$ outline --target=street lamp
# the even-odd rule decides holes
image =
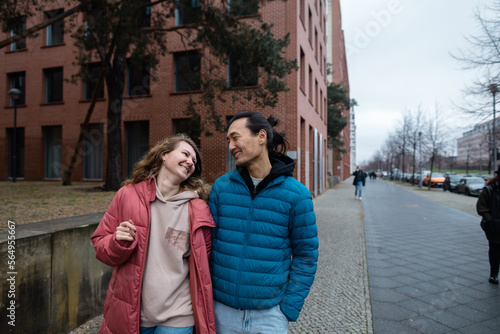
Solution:
[[[422,155],[421,146],[422,142],[421,140],[422,132],[420,131],[418,132],[419,140],[419,152],[420,150],[419,159],[419,175],[420,173],[419,182],[419,187],[422,188],[423,175],[422,174]]]
[[[13,156],[12,154],[13,162],[13,166],[12,170],[13,182],[16,182],[16,153],[17,149],[16,145],[17,133],[17,101],[22,95],[22,91],[16,88],[11,88],[8,93],[10,97],[14,102],[14,118],[13,139]]]
[[[499,92],[498,85],[494,83],[493,83],[488,86],[488,88],[493,97],[493,165],[495,170],[497,167],[497,146],[496,141],[497,143],[496,136],[496,112],[495,108],[496,106],[496,102],[495,98],[497,93]]]

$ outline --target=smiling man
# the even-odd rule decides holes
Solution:
[[[289,321],[296,321],[313,282],[317,266],[318,250],[317,228],[311,194],[308,189],[293,177],[295,162],[286,155],[287,143],[282,134],[272,129],[279,122],[271,116],[267,119],[258,112],[244,111],[231,119],[227,135],[229,150],[236,160],[237,168],[216,180],[210,194],[209,203],[216,225],[214,230],[211,269],[214,291],[216,327],[218,334],[235,333],[269,333],[276,334],[287,333]]]

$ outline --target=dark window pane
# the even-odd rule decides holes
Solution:
[[[258,1],[254,0],[230,0],[229,2],[229,6],[230,10],[233,15],[241,16],[257,14],[258,12],[259,4],[258,6]]]
[[[97,85],[99,78],[101,70],[101,63],[94,63],[87,66],[87,71],[84,78],[84,99],[88,100],[92,99],[92,95]],[[104,85],[102,85],[98,93],[98,98],[104,98]]]
[[[174,135],[181,133],[187,134],[194,142],[199,149],[200,147],[201,131],[198,123],[189,118],[184,119],[173,119]]]
[[[150,27],[151,25],[151,7],[147,6],[149,7],[144,8],[140,14],[139,12],[139,17],[141,24],[142,27]],[[152,3],[151,2],[150,0],[145,0],[144,2],[148,4]]]
[[[62,158],[62,126],[49,126],[43,128],[44,137],[45,159],[45,178],[61,178],[62,164],[61,166]]]
[[[14,36],[23,31],[26,30],[26,17],[22,15],[11,31],[11,36]],[[10,50],[13,51],[24,49],[26,48],[26,38],[22,38],[22,39],[10,44]]]
[[[125,122],[126,134],[126,165],[127,177],[130,177],[133,171],[134,165],[141,160],[144,155],[148,152],[149,148],[149,121],[139,121],[137,122]]]
[[[46,28],[46,45],[50,45],[59,44],[64,42],[64,20],[61,20],[51,25]],[[55,17],[63,13],[65,9],[60,9],[56,10],[44,12],[47,20]]]
[[[196,22],[200,20],[201,10],[201,0],[176,0],[176,9],[175,14],[176,25],[183,25],[192,23]]]
[[[7,129],[7,134],[9,143],[9,167],[8,174],[11,179],[14,175],[14,170],[16,171],[15,174],[16,177],[24,177],[24,169],[25,147],[25,133],[24,128],[16,128],[15,143],[14,142],[14,129],[12,128]],[[15,170],[14,167],[14,157],[15,159]]]
[[[45,77],[45,103],[56,102],[63,102],[63,69],[61,66],[60,68],[48,69],[44,69]]]
[[[199,53],[195,51],[188,52],[183,52],[174,54],[175,62],[175,92],[189,91],[200,90],[201,88],[200,70],[201,66],[201,59]]]
[[[103,124],[90,124],[84,134],[84,141],[82,150],[84,165],[83,164],[84,171],[83,175],[84,179],[102,179],[103,175]]]
[[[127,92],[128,96],[133,96],[148,95],[150,92],[150,81],[149,66],[141,64],[136,63],[132,61],[128,60],[127,62],[128,74],[128,79]]]
[[[22,94],[17,100],[17,105],[24,105],[26,100],[25,99],[25,72],[19,72],[15,73],[12,73],[8,74],[9,84],[9,89],[14,88],[21,90]],[[14,99],[10,98],[9,106],[13,106],[15,103]]]
[[[241,61],[233,57],[229,59],[229,86],[232,87],[257,86],[258,82],[258,70],[257,66],[248,66],[241,63]]]

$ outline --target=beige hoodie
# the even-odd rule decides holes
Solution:
[[[183,327],[194,326],[194,320],[190,293],[188,260],[190,253],[188,207],[189,200],[199,196],[193,191],[184,191],[165,200],[157,187],[155,200],[151,204],[151,226],[143,277],[141,296],[141,327],[151,327],[159,325],[173,327]]]

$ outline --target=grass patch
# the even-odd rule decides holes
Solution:
[[[0,226],[6,226],[9,219],[17,224],[23,224],[33,222],[106,211],[116,192],[106,192],[100,191],[101,182],[75,182],[70,186],[63,186],[61,182],[35,181],[19,181],[14,183],[10,181],[2,181],[0,184],[0,203],[3,203],[4,208],[0,213]]]

